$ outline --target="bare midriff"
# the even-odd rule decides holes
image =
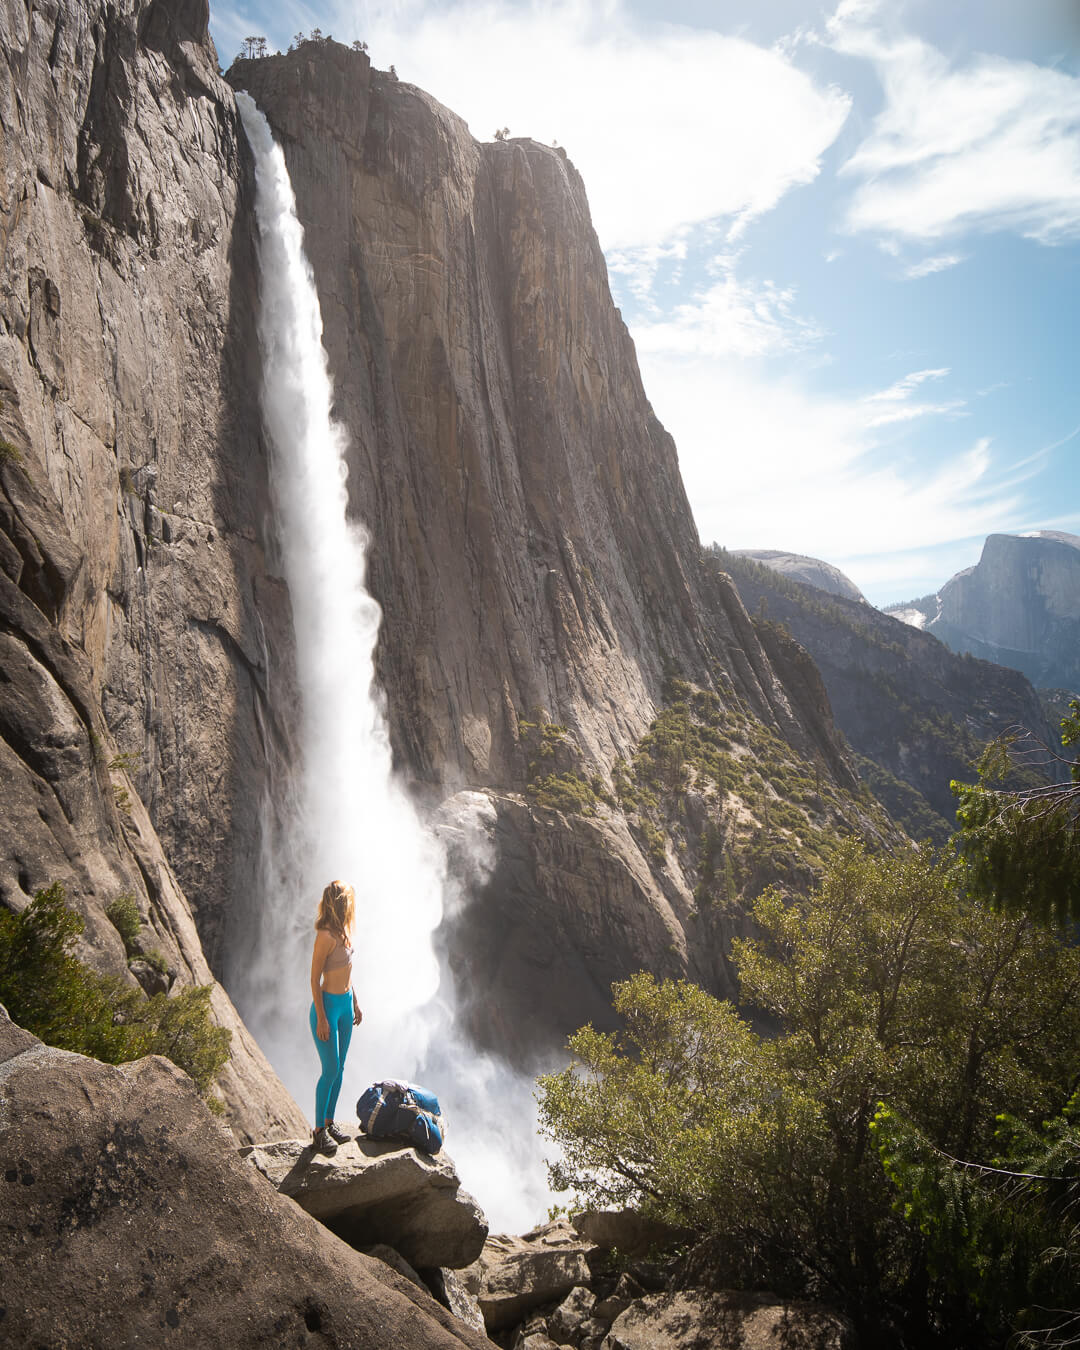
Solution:
[[[323,970],[321,986],[324,992],[339,995],[349,991],[351,984],[351,975],[352,963],[337,967],[329,971]]]

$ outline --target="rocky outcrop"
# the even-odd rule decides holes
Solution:
[[[559,1302],[577,1287],[587,1285],[590,1278],[589,1255],[596,1250],[595,1245],[581,1238],[568,1220],[557,1220],[518,1237],[501,1234],[488,1238],[478,1259],[463,1275],[466,1290],[477,1300],[489,1332],[504,1330],[524,1320],[530,1311],[543,1305]]]
[[[0,767],[4,791],[0,888],[4,903],[20,909],[37,889],[58,881],[87,924],[78,955],[95,966],[155,993],[213,982],[190,911],[102,711],[88,654],[64,635],[65,621],[86,568],[86,557],[70,539],[58,500],[35,460],[15,391],[0,373],[0,433],[12,451],[0,464]],[[232,1056],[219,1081],[232,1124],[241,1138],[271,1138],[305,1128],[304,1117],[269,1066],[222,988],[216,984],[210,999],[215,1020],[232,1031]],[[141,919],[140,950],[155,955],[156,965],[135,959],[129,966],[121,937],[104,912],[121,895],[134,900]]]
[[[581,1237],[605,1250],[617,1249],[623,1256],[644,1257],[652,1249],[675,1244],[692,1236],[688,1231],[674,1228],[657,1220],[649,1219],[633,1209],[588,1211],[573,1215],[571,1222]]]
[[[1063,689],[1080,694],[1080,536],[1057,531],[1040,531],[1024,535],[991,534],[986,540],[978,564],[955,575],[937,594],[892,609],[898,616],[934,634],[953,651],[970,654],[1020,671],[1037,687]]]
[[[388,1345],[450,1350],[489,1344],[408,1280],[348,1247],[237,1157],[232,1137],[208,1112],[188,1079],[166,1061],[153,1057],[117,1068],[45,1046],[0,1016],[0,1215],[0,1260],[4,1273],[0,1304],[0,1338],[5,1344],[98,1347],[177,1344],[233,1350],[288,1344],[316,1344],[350,1350],[383,1350]]]
[[[328,1158],[313,1152],[310,1144],[296,1139],[242,1149],[242,1155],[283,1194],[357,1249],[384,1242],[414,1267],[463,1268],[478,1259],[488,1233],[485,1217],[472,1197],[462,1190],[454,1165],[444,1151],[433,1157],[393,1141],[379,1141],[358,1136]]]
[[[814,587],[830,594],[839,595],[851,600],[865,602],[865,598],[852,581],[836,567],[822,560],[803,555],[772,549],[734,549],[731,553],[762,564],[786,577]]]
[[[554,1346],[571,1346],[583,1350],[854,1350],[855,1340],[848,1320],[819,1305],[800,1300],[788,1301],[768,1292],[713,1290],[683,1286],[669,1270],[644,1260],[626,1262],[629,1253],[621,1246],[618,1266],[608,1260],[607,1252],[581,1235],[596,1230],[610,1247],[617,1236],[642,1238],[651,1225],[628,1212],[584,1214],[552,1222],[520,1237],[490,1237],[478,1262],[463,1274],[465,1284],[481,1308],[489,1334],[516,1350],[547,1350]],[[670,1241],[675,1233],[652,1224],[652,1235]]]
[[[855,1341],[847,1319],[815,1306],[796,1302],[784,1302],[773,1295],[738,1292],[712,1293],[694,1290],[651,1295],[632,1305],[616,1319],[597,1350],[852,1350]]]

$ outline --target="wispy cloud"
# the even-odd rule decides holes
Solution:
[[[709,30],[640,20],[619,0],[455,0],[444,7],[334,0],[334,31],[362,33],[378,65],[394,62],[402,78],[417,83],[466,118],[474,135],[486,140],[499,127],[563,145],[586,181],[595,226],[606,249],[666,245],[686,226],[723,218],[732,231],[772,208],[786,192],[817,177],[822,156],[846,119],[851,99],[837,89],[819,84],[779,52]]]
[[[865,427],[874,428],[926,416],[954,413],[966,405],[963,399],[928,402],[913,400],[913,395],[927,380],[941,380],[950,374],[948,367],[911,372],[887,388],[865,396],[861,401],[866,411],[864,421]]]
[[[923,418],[954,407],[956,399],[929,406],[914,398],[925,381],[945,379],[943,371],[915,372],[882,390],[847,398],[818,394],[798,379],[767,376],[751,362],[694,359],[644,351],[641,369],[657,413],[676,437],[682,470],[702,538],[737,547],[782,547],[824,558],[844,568],[845,559],[934,549],[1000,529],[1019,517],[1023,501],[1015,486],[1003,483],[992,445],[985,437],[940,453],[930,467],[884,450],[883,435],[900,410],[916,407]]]
[[[886,100],[869,133],[840,171],[860,181],[848,206],[846,224],[853,231],[868,231],[890,240],[936,240],[968,230],[1011,230],[1047,244],[1080,237],[1080,78],[1028,61],[977,53],[964,65],[953,65],[938,49],[914,36],[887,31],[876,9],[844,1],[828,23],[829,41],[837,50],[869,60],[878,70]]]
[[[795,289],[777,286],[772,280],[743,282],[736,276],[737,254],[717,257],[709,271],[721,278],[698,292],[687,302],[676,305],[662,318],[640,321],[634,325],[634,338],[639,352],[719,357],[760,357],[798,350],[819,340],[825,333],[816,323],[795,313]]]
[[[685,237],[679,237],[667,244],[651,245],[640,247],[609,250],[606,256],[609,273],[622,282],[638,303],[654,311],[658,309],[653,294],[653,290],[658,272],[662,265],[669,262],[679,263],[685,260],[687,255],[687,245]],[[679,281],[679,274],[677,270],[672,279],[673,283]]]
[[[951,253],[931,256],[907,267],[904,274],[907,279],[919,279],[949,269],[966,261],[967,255]]]

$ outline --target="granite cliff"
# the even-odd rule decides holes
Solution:
[[[260,539],[266,492],[255,406],[252,313],[257,291],[242,191],[242,150],[232,93],[218,76],[203,3],[40,4],[5,0],[0,6],[0,331],[3,647],[0,742],[5,807],[0,852],[0,898],[20,909],[37,889],[59,880],[88,921],[83,956],[132,982],[122,942],[103,910],[121,894],[136,897],[147,945],[164,953],[172,985],[210,981],[228,899],[250,887],[257,863],[257,804],[263,787],[266,644],[288,644],[288,602],[268,572]],[[218,986],[214,1013],[234,1031],[234,1057],[223,1085],[235,1128],[250,1137],[297,1129],[302,1119]]]
[[[897,617],[933,633],[953,651],[964,652],[1023,672],[1036,687],[1080,692],[1080,536],[1049,530],[1023,535],[991,534],[986,540],[978,564],[953,576],[936,595],[889,608]]]
[[[784,576],[832,594],[843,596],[848,599],[865,602],[865,598],[851,580],[835,566],[816,558],[774,549],[738,549],[730,551],[734,556],[746,558],[764,565]]]

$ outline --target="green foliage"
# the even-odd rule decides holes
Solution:
[[[1068,760],[1025,735],[1001,737],[986,750],[977,767],[979,778],[973,785],[954,781],[951,788],[957,800],[956,847],[964,865],[966,883],[972,894],[982,897],[998,908],[1031,914],[1046,924],[1060,924],[1080,920],[1080,759]],[[1010,788],[1003,785],[1019,754],[1025,757],[1024,767],[1030,768],[1033,747],[1036,755],[1041,751],[1068,768],[1068,782]],[[1080,700],[1073,699],[1061,723],[1064,749],[1080,742]]]
[[[18,448],[5,438],[0,438],[0,466],[7,463],[22,464],[22,456]]]
[[[1077,1129],[1077,1098],[1057,1116],[1036,1128],[1003,1116],[997,1133],[1005,1154],[992,1166],[960,1161],[934,1146],[909,1119],[881,1103],[870,1127],[886,1173],[897,1190],[895,1206],[923,1237],[931,1270],[958,1296],[970,1300],[999,1341],[1015,1326],[1013,1344],[1031,1347],[1074,1344],[1072,1337],[1080,1328],[1080,1133]]]
[[[578,774],[571,771],[546,775],[532,781],[528,786],[529,797],[538,805],[555,809],[570,814],[593,815],[598,797],[593,785]]]
[[[701,905],[728,904],[738,892],[751,893],[774,881],[803,892],[812,885],[838,846],[842,833],[854,828],[857,821],[876,810],[881,828],[890,829],[879,808],[858,808],[821,772],[821,766],[807,763],[768,728],[736,707],[726,706],[718,694],[669,675],[663,687],[667,702],[639,743],[631,762],[617,761],[612,770],[613,789],[651,860],[661,866],[667,855],[667,838],[698,874],[695,893]],[[692,791],[705,800],[710,816],[699,837],[686,824],[686,797]]]
[[[593,815],[599,800],[610,800],[599,775],[587,778],[572,765],[580,762],[580,753],[565,726],[544,720],[531,721],[519,719],[519,737],[527,758],[527,794],[538,805],[571,814]]]
[[[892,1322],[925,1339],[961,1332],[969,1344],[971,1308],[958,1304],[952,1272],[929,1258],[925,1236],[906,1217],[882,1168],[871,1125],[880,1100],[912,1122],[936,1148],[989,1165],[999,1150],[999,1116],[1004,1112],[1031,1127],[1062,1109],[1080,1074],[1080,954],[1028,920],[993,913],[961,895],[949,862],[913,849],[895,858],[875,857],[849,842],[839,849],[819,889],[798,905],[769,890],[754,908],[759,937],[732,946],[742,992],[781,1031],[760,1038],[733,1008],[692,987],[638,976],[613,990],[624,1030],[604,1035],[586,1027],[571,1039],[572,1066],[538,1081],[542,1128],[563,1148],[552,1183],[573,1188],[589,1203],[631,1205],[708,1237],[729,1275],[839,1301],[866,1334]]]
[[[134,894],[126,893],[119,896],[107,905],[105,909],[106,916],[117,930],[122,939],[126,954],[129,958],[139,953],[139,940],[141,928],[141,920]]]
[[[232,1032],[214,1025],[210,1017],[210,986],[190,988],[172,997],[160,993],[149,1000],[116,977],[99,974],[72,955],[74,947],[86,924],[82,917],[66,905],[64,888],[58,883],[40,892],[20,915],[0,908],[0,998],[13,1020],[49,1044],[118,1064],[152,1053],[164,1055],[188,1073],[205,1095],[228,1058]],[[115,905],[123,923],[130,925],[129,897],[119,897]]]
[[[602,1034],[587,1026],[574,1034],[568,1045],[576,1063],[565,1070],[539,1079],[540,1127],[560,1144],[563,1158],[550,1169],[555,1189],[572,1188],[588,1205],[636,1205],[655,1217],[710,1232],[724,1213],[743,1213],[759,1187],[756,1170],[745,1165],[749,1157],[763,1158],[779,1130],[789,1131],[792,1102],[780,1100],[774,1091],[770,1051],[730,1007],[685,981],[657,983],[644,972],[613,988],[615,1009],[624,1020],[624,1031]],[[777,1108],[782,1107],[787,1121],[779,1121]]]
[[[232,1032],[213,1024],[210,1013],[211,985],[190,987],[173,996],[158,994],[148,1001],[148,1018],[153,1030],[150,1052],[164,1056],[185,1070],[195,1082],[201,1093],[208,1094],[218,1074],[228,1060]]]

